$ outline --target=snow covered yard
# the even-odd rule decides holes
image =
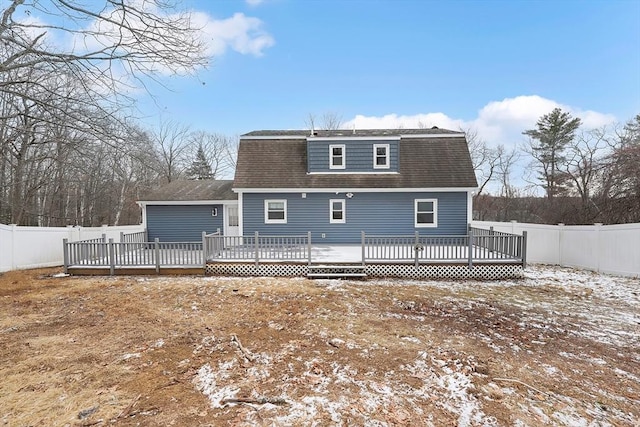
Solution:
[[[634,426],[640,423],[640,281],[552,267],[531,266],[522,281],[460,282],[390,280],[349,281],[266,278],[143,277],[87,278],[52,278],[53,270],[6,273],[0,277],[0,373],[0,424],[115,425],[348,425],[391,426],[395,425],[520,426],[558,425],[575,426]]]

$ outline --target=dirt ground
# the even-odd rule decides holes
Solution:
[[[525,280],[498,282],[455,282],[383,280],[354,281],[263,278],[145,277],[55,277],[56,269],[9,272],[0,275],[0,425],[19,426],[158,426],[311,426],[342,425],[393,426],[529,426],[552,425],[585,426],[640,426],[640,280],[617,278],[557,268],[529,267]]]

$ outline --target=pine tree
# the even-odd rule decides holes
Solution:
[[[199,145],[196,154],[196,156],[190,167],[186,171],[188,179],[194,180],[214,179],[214,176],[212,172],[212,168],[208,159],[206,155],[202,145]]]
[[[540,172],[540,179],[549,199],[553,198],[566,190],[565,183],[569,177],[561,171],[561,167],[566,161],[564,152],[568,144],[574,139],[576,131],[582,122],[579,118],[573,118],[570,113],[564,112],[559,108],[555,108],[551,113],[542,116],[537,122],[537,128],[522,132],[531,138],[531,154],[539,164]]]

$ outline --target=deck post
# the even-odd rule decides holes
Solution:
[[[414,250],[415,266],[416,270],[419,269],[419,232],[415,230]]]
[[[155,264],[155,268],[156,274],[160,274],[160,251],[159,238],[155,238],[154,241],[154,246]]]
[[[521,252],[522,258],[522,268],[524,269],[526,268],[527,248],[527,231],[523,231],[522,240],[522,248]]]
[[[203,264],[203,268],[206,268],[207,260],[207,255],[208,249],[207,251],[206,233],[204,230],[202,233],[202,254]]]
[[[494,227],[492,226],[490,226],[489,230],[489,234],[490,238],[489,239],[489,248],[488,248],[491,253],[493,253],[494,249]]]
[[[365,262],[366,256],[366,241],[365,232],[363,229],[361,232],[361,247],[362,263],[363,268],[366,264],[366,260]]]
[[[114,242],[112,238],[110,238],[108,244],[108,250],[109,254],[108,256],[109,260],[110,274],[111,276],[115,275],[115,251]]]
[[[255,259],[255,266],[258,267],[259,265],[259,232],[255,230],[254,237]]]
[[[64,238],[63,241],[63,254],[64,270],[64,274],[68,274],[69,258],[68,238]]]
[[[124,233],[122,230],[120,233],[120,243],[124,243],[125,240]]]
[[[312,254],[311,235],[312,235],[310,231],[308,231],[307,234],[307,240],[308,260],[308,265],[310,266],[312,263]]]
[[[470,223],[468,226],[468,267],[470,271],[473,267],[473,235]]]

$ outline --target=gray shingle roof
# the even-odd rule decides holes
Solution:
[[[140,201],[190,201],[213,200],[237,200],[237,194],[232,191],[233,180],[177,180],[163,186],[155,189],[140,199]]]
[[[462,134],[462,132],[443,129],[435,127],[427,129],[356,129],[322,130],[318,129],[314,130],[314,136],[321,137],[355,136],[359,137],[368,136],[390,136],[413,135],[455,134]],[[257,130],[241,135],[242,138],[253,137],[257,136],[261,137],[268,136],[284,136],[289,137],[294,136],[307,137],[311,135],[311,130],[307,129],[301,130]]]
[[[307,174],[306,141],[309,131],[255,131],[242,136],[240,144],[233,188],[413,188],[469,188],[478,187],[465,138],[462,133],[437,129],[394,130],[357,130],[356,136],[430,135],[426,137],[413,137],[400,140],[399,174]],[[337,132],[345,132],[345,139],[353,135],[352,131],[318,131],[328,133],[317,136],[343,136]],[[272,139],[264,137],[273,135],[277,136]],[[301,138],[291,138],[299,134]]]

